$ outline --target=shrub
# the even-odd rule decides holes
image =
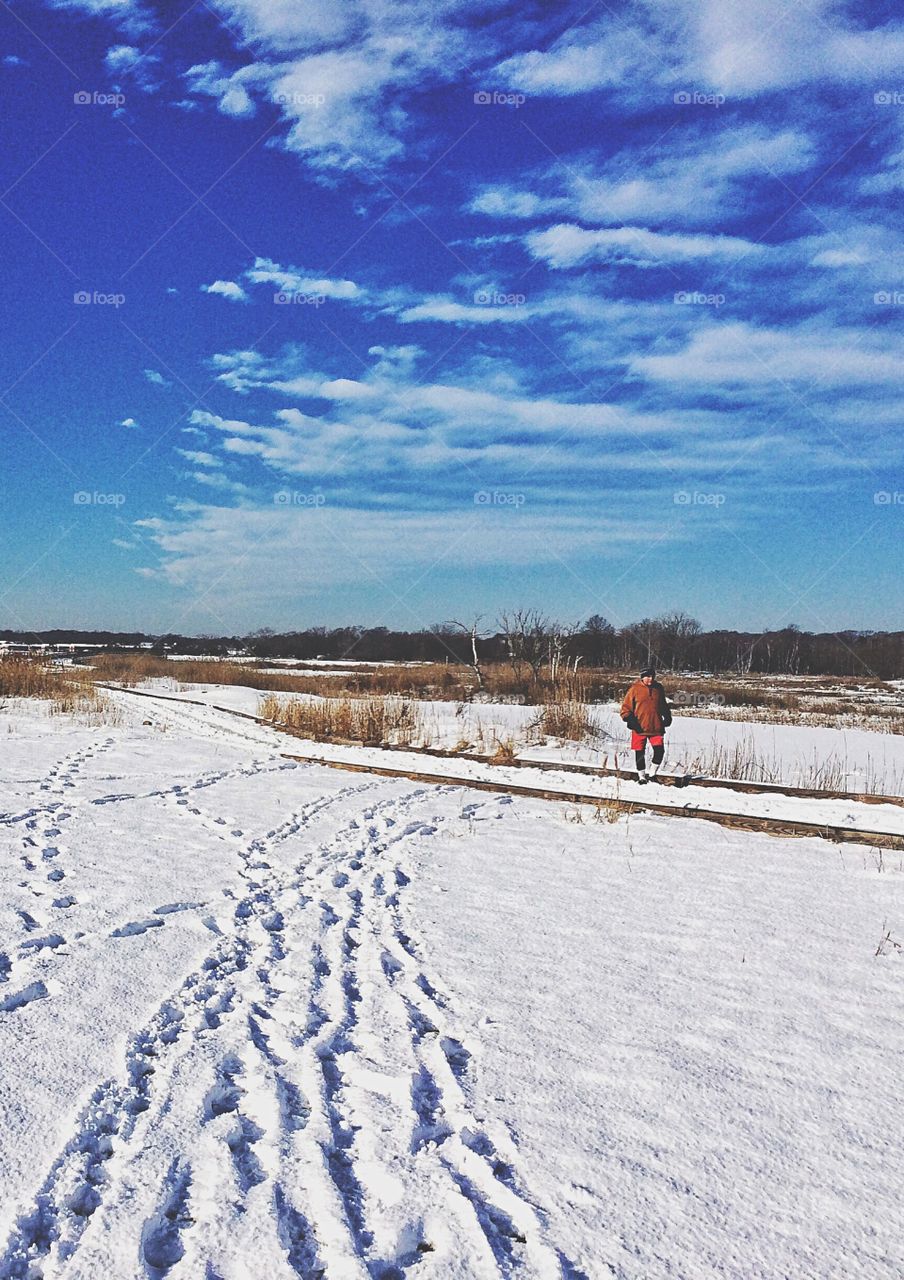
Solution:
[[[308,700],[280,699],[271,693],[261,699],[259,713],[263,719],[286,728],[300,736],[323,741],[352,741],[370,745],[407,745],[422,734],[422,724],[419,709],[410,701],[383,697]]]

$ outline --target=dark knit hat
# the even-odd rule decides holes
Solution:
[[[647,666],[640,671],[640,677],[641,679],[647,676],[651,676],[655,678],[656,673],[655,668]]]

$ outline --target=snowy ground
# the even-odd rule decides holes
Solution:
[[[720,755],[754,756],[763,762],[776,780],[791,786],[821,786],[820,772],[828,764],[839,780],[828,789],[865,790],[888,795],[904,796],[904,736],[864,729],[764,724],[698,716],[682,716],[678,710],[666,738],[666,770],[678,773],[700,771],[700,764]],[[418,703],[430,746],[453,748],[466,741],[492,753],[494,744],[511,737],[517,744],[521,758],[617,763],[622,768],[633,768],[633,753],[628,750],[628,734],[614,704],[589,708],[599,736],[591,743],[522,745],[531,735],[531,724],[537,720],[538,708],[507,703],[460,703],[424,700]],[[253,714],[259,709],[261,693],[249,687],[187,684],[170,679],[147,680],[139,687],[201,700]]]
[[[518,1277],[659,1279],[902,1276],[904,1272],[899,1064],[904,1043],[904,868],[900,853],[723,831],[708,823],[633,815],[614,824],[579,822],[569,806],[353,774],[283,760],[286,739],[255,725],[122,695],[123,724],[91,729],[20,707],[0,713],[4,745],[0,826],[0,1279],[173,1280]]]

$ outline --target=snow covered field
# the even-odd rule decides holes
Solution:
[[[866,729],[764,724],[696,715],[684,716],[679,707],[666,738],[666,770],[678,773],[699,771],[700,762],[736,754],[761,759],[775,779],[787,785],[818,786],[827,765],[838,781],[828,789],[856,791],[862,789],[889,795],[904,795],[904,736]],[[426,700],[418,703],[430,746],[452,748],[464,741],[477,743],[491,753],[495,742],[513,738],[522,758],[555,759],[596,763],[605,756],[610,763],[633,769],[633,754],[628,749],[628,736],[615,704],[589,707],[598,735],[594,743],[525,745],[540,709],[511,703],[458,703]],[[140,688],[179,695],[253,714],[258,712],[261,694],[247,686],[186,684],[169,678],[144,681]]]
[[[4,745],[0,807],[0,1279],[243,1280],[548,1277],[564,1280],[901,1276],[904,1272],[904,1169],[900,1093],[904,1022],[904,867],[899,853],[725,831],[708,823],[640,815],[598,824],[559,804],[355,774],[284,760],[287,740],[266,728],[120,694],[122,724],[85,728],[19,704],[0,713]]]

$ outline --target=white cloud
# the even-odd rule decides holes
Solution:
[[[255,115],[256,105],[248,90],[248,85],[256,86],[267,79],[266,67],[248,66],[234,72],[227,72],[219,62],[213,61],[192,66],[185,74],[190,92],[216,98],[220,112],[231,117],[245,117]]]
[[[651,65],[649,39],[636,21],[633,26],[619,25],[607,19],[603,24],[574,26],[547,51],[532,50],[512,55],[497,66],[496,75],[509,86],[534,95],[570,96],[591,90],[617,87],[636,77],[647,55],[647,78],[656,78],[661,72],[657,62]]]
[[[496,185],[483,187],[470,203],[469,210],[495,217],[505,217],[519,219],[531,219],[548,214],[561,211],[570,205],[567,197],[544,196],[532,191],[521,190],[507,185]]]
[[[304,354],[294,349],[275,361],[252,360],[249,353],[218,357],[222,369],[234,360],[242,389],[265,388],[290,399],[298,394],[326,402],[323,412],[314,415],[294,407],[278,409],[269,423],[223,418],[200,409],[192,412],[191,423],[220,435],[222,451],[234,458],[256,458],[280,474],[345,478],[359,499],[367,489],[400,482],[399,477],[417,476],[418,492],[440,494],[460,483],[464,470],[472,474],[511,472],[546,490],[553,475],[574,477],[576,503],[592,475],[695,473],[718,464],[743,463],[757,425],[745,426],[735,420],[727,434],[723,415],[684,411],[645,411],[633,405],[569,401],[536,395],[513,378],[485,379],[480,363],[454,381],[420,383],[411,368],[388,369],[384,360],[364,380],[332,379],[298,368]]]
[[[208,452],[177,449],[178,453],[187,460],[198,466],[217,468],[222,466],[221,460]]]
[[[526,506],[517,512],[484,510],[474,502],[472,493],[457,510],[439,513],[357,509],[339,505],[328,487],[322,491],[323,503],[275,503],[276,492],[298,493],[302,498],[310,491],[308,486],[276,491],[265,507],[196,505],[180,518],[157,522],[151,536],[165,557],[164,575],[171,583],[206,590],[216,581],[230,597],[240,596],[248,609],[292,601],[326,587],[360,587],[362,583],[398,582],[400,574],[409,584],[411,572],[444,562],[451,552],[456,571],[466,573],[508,565],[522,567],[559,563],[574,556],[610,557],[636,550],[653,539],[681,540],[680,528],[665,529],[655,517],[624,519],[618,514],[552,514]]]
[[[79,10],[91,16],[109,19],[115,22],[121,29],[134,37],[143,34],[155,25],[151,16],[139,0],[47,0],[52,8]]]
[[[653,380],[682,384],[734,387],[768,384],[805,384],[825,390],[860,386],[867,391],[877,386],[904,388],[904,367],[894,346],[884,334],[865,330],[772,329],[741,323],[729,323],[697,330],[684,348],[673,353],[638,356],[632,363],[632,371]]]
[[[167,388],[171,387],[172,383],[156,370],[147,368],[142,371],[146,380],[152,384],[163,388]]]
[[[119,425],[129,429],[139,429],[139,423],[132,417],[127,417],[120,421]]]
[[[154,74],[159,62],[159,57],[155,54],[143,55],[138,47],[127,45],[118,45],[110,48],[105,55],[104,64],[109,73],[120,80],[132,80],[144,93],[152,93],[158,90],[160,85]]]
[[[861,179],[859,189],[862,194],[871,196],[878,195],[888,195],[898,191],[904,190],[904,150],[898,150],[886,156],[883,161],[880,170]]]
[[[850,266],[862,266],[866,260],[859,251],[833,248],[827,248],[816,253],[811,260],[813,266],[825,266],[831,268],[840,268]]]
[[[448,297],[435,296],[426,298],[400,311],[398,317],[401,323],[432,321],[484,325],[503,323],[516,323],[529,319],[533,312],[523,304],[501,305],[497,306],[462,303]]]
[[[857,30],[854,23],[867,12],[832,0],[812,0],[792,5],[783,0],[745,0],[744,4],[727,4],[720,0],[637,0],[620,12],[615,22],[610,15],[570,29],[547,50],[535,49],[510,56],[496,67],[497,77],[508,86],[537,95],[570,95],[591,90],[611,90],[630,105],[668,102],[674,90],[717,92],[732,100],[814,83],[875,84],[898,75],[904,56],[904,27],[899,21]]]
[[[338,300],[362,300],[364,295],[359,286],[350,280],[339,278],[325,278],[314,275],[294,266],[282,267],[271,259],[257,257],[252,268],[244,272],[244,277],[249,283],[273,285],[278,291],[321,296]]]
[[[216,280],[211,285],[201,285],[201,291],[214,295],[218,295],[235,302],[250,302],[249,296],[239,284],[233,281],[221,280]]]
[[[196,471],[189,474],[190,478],[200,485],[241,498],[250,493],[248,486],[241,482],[230,478],[219,471]]]
[[[333,0],[306,0],[302,5],[296,0],[219,0],[217,7],[231,21],[239,25],[246,39],[270,50],[297,51],[306,47],[316,47],[346,38],[367,9],[350,1],[340,6]]]
[[[531,255],[555,268],[567,268],[591,261],[628,263],[639,266],[654,266],[666,263],[680,263],[700,259],[738,260],[753,254],[765,254],[768,248],[740,238],[726,235],[693,235],[653,232],[641,227],[624,227],[600,230],[590,230],[571,224],[559,224],[544,231],[529,234],[524,240]]]
[[[487,6],[478,0],[395,0],[350,0],[345,5],[326,2],[298,4],[290,0],[219,0],[218,8],[257,61],[232,71],[215,61],[194,67],[188,73],[190,91],[217,98],[221,112],[246,116],[255,109],[255,94],[277,106],[286,127],[280,145],[304,157],[311,168],[325,176],[352,168],[365,178],[403,153],[410,131],[407,103],[410,93],[453,81],[462,67],[484,59],[496,47],[480,29],[463,30],[459,19],[473,13],[487,14]],[[488,8],[501,7],[501,0],[493,0]]]
[[[689,128],[650,147],[636,146],[620,152],[603,163],[581,159],[555,164],[532,177],[532,190],[497,184],[483,187],[470,202],[469,211],[495,217],[534,220],[549,213],[559,213],[593,224],[638,221],[646,224],[667,221],[697,228],[715,218],[742,211],[749,199],[749,179],[783,177],[803,171],[814,162],[816,151],[808,135],[796,129],[773,131],[757,124],[713,129]]]

